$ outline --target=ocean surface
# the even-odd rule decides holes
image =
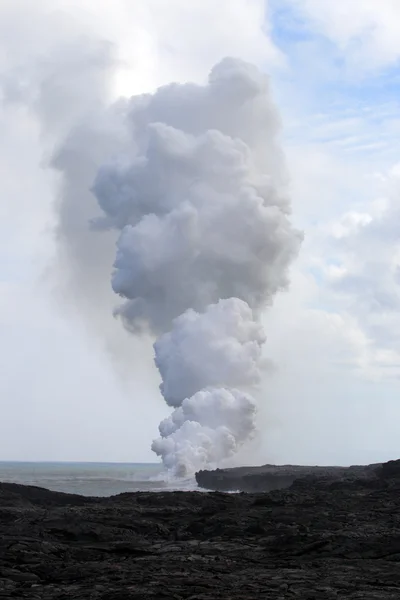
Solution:
[[[87,496],[109,496],[125,492],[152,491],[197,490],[197,485],[194,479],[180,480],[171,479],[160,464],[142,463],[74,463],[26,462],[0,462],[0,481],[43,487],[51,490],[79,494]]]

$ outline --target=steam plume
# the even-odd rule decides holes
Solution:
[[[104,214],[92,222],[93,229],[120,229],[111,287],[126,301],[115,311],[132,332],[147,330],[161,336],[155,343],[156,363],[163,381],[160,388],[167,403],[175,409],[171,416],[160,424],[160,438],[153,443],[153,450],[162,457],[165,466],[178,475],[185,475],[203,466],[218,464],[233,454],[254,433],[256,404],[247,391],[259,381],[261,364],[261,347],[265,337],[257,317],[277,292],[287,286],[287,269],[298,250],[302,235],[293,229],[288,218],[289,204],[284,190],[285,172],[276,136],[279,130],[279,119],[271,99],[267,78],[254,67],[239,60],[225,59],[214,67],[205,86],[170,84],[151,94],[133,97],[127,106],[126,119],[131,138],[128,152],[121,153],[99,169],[92,189]]]

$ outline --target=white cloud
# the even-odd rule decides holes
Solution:
[[[260,435],[253,454],[245,454],[243,462],[254,461],[254,453],[270,462],[310,464],[354,464],[389,459],[398,454],[398,435],[395,423],[400,418],[400,406],[398,402],[398,380],[384,376],[383,371],[389,353],[378,352],[353,315],[329,311],[318,305],[321,292],[321,286],[297,264],[293,272],[291,292],[282,294],[265,316],[264,323],[267,335],[266,355],[275,362],[276,370],[266,377],[258,400],[261,407],[259,423]]]
[[[264,0],[220,0],[217,4],[212,0],[171,0],[167,3],[162,0],[117,0],[112,3],[102,0],[3,0],[0,7],[0,64],[9,66],[10,62],[21,65],[43,53],[48,55],[52,48],[77,35],[106,40],[115,46],[115,50],[120,66],[117,76],[117,92],[132,94],[151,90],[156,86],[175,81],[203,81],[214,64],[226,55],[238,56],[249,61],[269,66],[280,64],[284,57],[270,40]]]
[[[398,230],[400,211],[400,184],[398,166],[390,170],[385,186],[387,195],[380,202],[372,204],[369,211],[363,214],[349,213],[342,218],[342,222],[352,214],[352,227],[348,228],[345,235],[336,236],[337,223],[333,228],[331,252],[335,254],[342,268],[341,274],[326,279],[330,292],[336,295],[339,306],[352,313],[367,333],[383,351],[390,353],[386,357],[388,361],[394,352],[398,352],[397,361],[400,368],[400,345],[397,340],[400,333],[400,240]]]
[[[314,29],[323,34],[333,41],[351,64],[355,67],[367,70],[396,63],[400,57],[400,3],[396,0],[347,0],[343,1],[331,0],[289,0],[289,4],[300,9],[310,20]]]

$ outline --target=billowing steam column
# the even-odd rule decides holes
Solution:
[[[174,408],[171,416],[160,424],[160,438],[154,441],[152,448],[175,475],[184,476],[206,466],[214,466],[233,454],[254,432],[256,405],[248,390],[259,381],[262,345],[266,338],[258,319],[260,312],[287,283],[287,268],[297,253],[302,237],[290,224],[288,199],[284,193],[285,175],[281,152],[276,141],[280,121],[270,97],[268,81],[255,67],[234,59],[225,59],[212,69],[207,86],[172,84],[159,89],[155,93],[131,98],[126,109],[126,126],[132,134],[131,152],[100,168],[93,189],[105,216],[95,222],[97,228],[115,227],[121,230],[112,282],[114,291],[127,300],[115,311],[132,332],[147,330],[160,336],[154,345],[157,365],[162,378],[161,391],[168,405]]]
[[[258,382],[261,345],[265,339],[261,325],[254,320],[250,307],[244,302],[236,298],[230,298],[208,306],[204,313],[200,314],[190,309],[174,321],[172,331],[161,336],[155,344],[156,362],[162,377],[161,391],[167,403],[175,409],[170,417],[160,424],[161,438],[153,442],[153,450],[162,457],[166,467],[183,476],[208,464],[215,464],[235,453],[242,443],[250,438],[255,428],[255,401],[242,390]]]

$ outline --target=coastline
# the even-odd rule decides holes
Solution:
[[[355,465],[347,467],[339,466],[310,466],[288,465],[269,465],[246,467],[247,466],[210,470],[202,470],[196,473],[196,481],[200,488],[215,491],[228,492],[239,491],[252,493],[261,492],[268,492],[273,490],[289,488],[296,480],[306,478],[328,478],[333,479],[367,477],[372,476],[382,467],[382,463],[367,465]]]

